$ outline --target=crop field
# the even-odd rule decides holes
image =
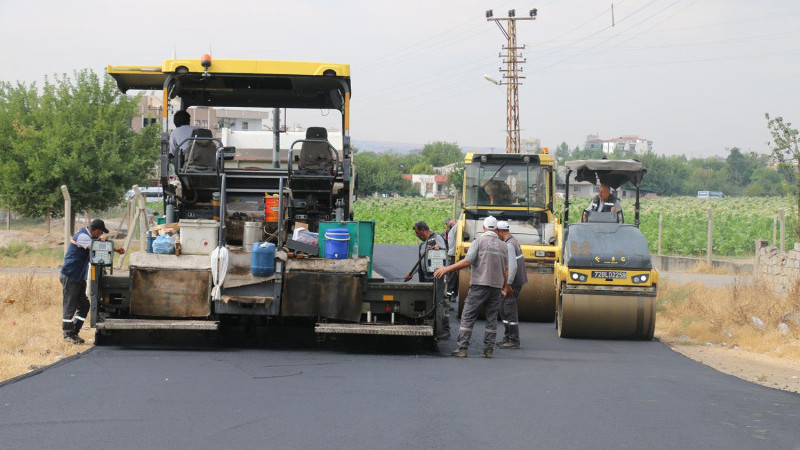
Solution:
[[[706,255],[708,218],[707,208],[711,207],[714,226],[713,255],[721,257],[746,257],[754,255],[754,240],[761,238],[768,240],[772,245],[773,231],[773,218],[778,216],[780,208],[785,211],[786,223],[786,247],[791,249],[794,242],[799,241],[796,232],[796,217],[789,198],[768,198],[744,197],[716,199],[700,199],[691,197],[641,199],[641,230],[648,240],[652,253],[657,251],[659,214],[662,218],[662,253],[686,256]],[[453,199],[403,198],[384,198],[370,197],[360,199],[354,203],[356,220],[374,220],[376,224],[376,244],[414,244],[418,243],[411,226],[418,220],[425,220],[434,232],[443,232],[445,218],[453,216]],[[634,223],[633,199],[623,199],[622,203],[627,223]],[[572,211],[581,210],[590,199],[579,199],[573,205]]]

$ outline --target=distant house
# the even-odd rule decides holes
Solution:
[[[592,150],[602,149],[604,153],[609,154],[615,151],[633,151],[634,153],[641,154],[652,151],[653,141],[633,135],[629,135],[621,136],[609,139],[602,139],[597,135],[588,135],[585,144],[585,148]]]
[[[450,196],[450,190],[448,186],[448,177],[444,175],[428,174],[404,174],[403,178],[411,181],[412,185],[418,185],[420,195],[424,197],[435,197],[437,198]]]

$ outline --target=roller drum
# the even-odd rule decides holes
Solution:
[[[527,270],[528,281],[523,287],[518,300],[519,321],[552,322],[555,316],[555,292],[552,273],[537,273]],[[458,302],[458,316],[460,317],[469,288],[471,276],[471,269],[467,268],[459,271]],[[484,318],[482,308],[478,317]]]
[[[655,297],[645,296],[562,293],[558,307],[557,324],[559,337],[576,337],[618,339],[652,339],[655,325]]]

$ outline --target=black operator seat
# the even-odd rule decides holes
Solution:
[[[325,142],[302,142],[299,158],[298,169],[301,173],[320,173],[333,174],[334,160],[330,146],[327,140],[327,130],[323,127],[309,127],[306,132],[306,139],[323,141]]]
[[[211,139],[213,135],[210,129],[197,128],[192,133],[192,138],[188,150],[186,151],[185,166],[184,172],[211,172],[216,170],[216,164],[217,142]]]

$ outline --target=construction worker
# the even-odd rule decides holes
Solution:
[[[60,281],[62,285],[63,300],[62,304],[63,308],[62,325],[63,336],[65,341],[83,345],[84,340],[77,335],[85,321],[90,305],[86,293],[87,276],[90,259],[90,248],[92,240],[101,239],[103,234],[108,232],[102,219],[94,219],[89,226],[81,229],[73,236],[68,247],[60,273]],[[115,247],[114,251],[123,255],[126,251],[120,247]]]
[[[588,216],[591,211],[606,212],[612,212],[616,213],[617,222],[622,223],[624,222],[624,217],[620,201],[615,195],[611,194],[611,190],[609,186],[601,183],[598,189],[598,194],[593,199],[588,208],[584,210],[581,221],[584,222],[588,220]]]
[[[169,143],[169,152],[172,157],[176,157],[178,148],[184,149],[188,147],[189,142],[186,140],[192,137],[193,132],[197,127],[190,125],[191,117],[189,113],[183,109],[175,113],[173,117],[173,121],[176,128],[171,132]]]
[[[413,225],[413,230],[416,235],[422,242],[419,247],[419,258],[417,263],[419,280],[421,282],[430,282],[434,279],[427,273],[428,261],[427,251],[431,249],[437,250],[446,248],[446,244],[444,239],[441,234],[432,232],[425,221],[419,221]],[[451,334],[450,327],[449,309],[446,304],[443,309],[442,326],[442,330],[436,339],[449,339]],[[409,281],[413,275],[413,270],[405,276],[404,281]],[[444,265],[447,260],[443,260],[440,264]]]
[[[419,253],[420,261],[418,266],[419,282],[429,282],[433,280],[426,272],[425,268],[428,266],[426,253],[428,249],[444,249],[446,245],[444,240],[440,234],[432,232],[425,221],[418,221],[412,228],[416,235],[422,242],[419,246]],[[406,275],[404,281],[409,281],[413,276],[412,272]]]
[[[501,295],[500,317],[504,327],[504,338],[497,346],[502,349],[520,349],[518,309],[518,298],[523,285],[528,281],[527,276],[524,257],[522,250],[516,238],[510,233],[508,221],[499,221],[497,225],[497,233],[500,239],[506,242],[508,254],[508,277],[507,284]]]
[[[496,233],[497,220],[492,215],[483,220],[484,233],[473,241],[464,259],[454,264],[438,268],[433,275],[439,278],[450,272],[456,271],[468,266],[472,267],[472,275],[468,294],[464,302],[457,342],[457,347],[450,355],[457,357],[466,357],[468,348],[471,338],[473,325],[477,318],[479,308],[483,305],[486,317],[484,344],[481,356],[485,358],[492,358],[497,329],[497,320],[501,291],[505,289],[508,277],[508,266],[507,246],[501,241]]]
[[[447,261],[448,265],[455,263],[455,252],[457,244],[457,229],[458,221],[454,219],[448,219],[447,230],[447,249],[448,247],[447,256],[448,260]],[[455,298],[455,292],[458,281],[458,272],[454,271],[449,274],[447,278],[446,288],[446,292],[452,302]]]

